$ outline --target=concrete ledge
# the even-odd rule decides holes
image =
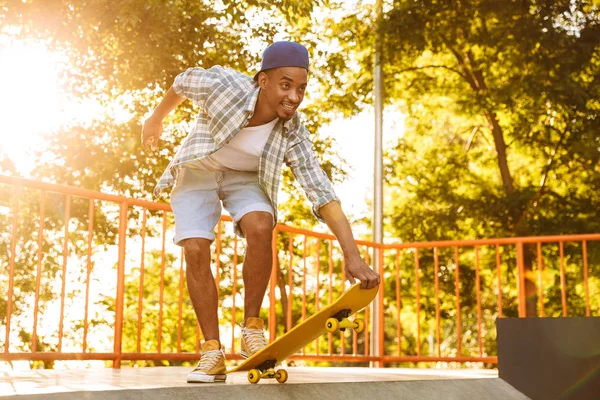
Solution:
[[[519,400],[528,398],[499,378],[491,379],[437,380],[370,382],[317,383],[238,385],[199,385],[184,387],[149,389],[74,392],[33,395],[7,396],[2,399],[35,400],[135,400],[147,399],[160,400],[195,400],[199,398],[220,399],[229,399],[233,398],[253,400],[306,399],[342,399],[363,398],[371,400],[380,399],[403,399],[426,400],[436,399],[453,400],[473,399],[484,400]]]
[[[286,384],[279,384],[273,379],[261,380],[258,385],[248,384],[246,372],[229,373],[226,383],[214,384],[186,384],[186,378],[190,367],[157,367],[152,368],[44,370],[7,371],[0,374],[0,400],[37,400],[41,399],[58,400],[110,400],[173,399],[182,400],[203,398],[218,399],[258,399],[262,400],[279,399],[334,399],[363,398],[367,400],[386,399],[475,399],[506,400],[527,398],[500,378],[496,370],[381,368],[329,367],[325,368],[288,367],[289,379]]]

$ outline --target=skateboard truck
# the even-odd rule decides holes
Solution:
[[[275,371],[274,368],[276,364],[276,360],[266,360],[255,369],[251,369],[248,373],[247,377],[249,382],[254,384],[258,383],[262,379],[276,379],[280,383],[285,383],[288,378],[288,374],[286,370],[282,369]]]
[[[326,321],[326,330],[331,333],[338,331],[338,330],[344,332],[348,328],[352,328],[355,332],[359,333],[363,332],[365,328],[365,322],[361,319],[356,319],[353,321],[348,320],[348,317],[352,314],[352,310],[346,309],[340,311],[334,315]]]

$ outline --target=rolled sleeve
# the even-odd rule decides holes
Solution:
[[[312,212],[319,221],[325,222],[319,210],[322,207],[332,201],[340,201],[335,192],[332,183],[325,173],[321,168],[315,153],[312,147],[312,143],[306,136],[306,138],[289,148],[285,155],[285,162],[291,169],[294,176],[300,184],[312,205]]]
[[[172,87],[176,94],[191,100],[198,106],[203,107],[209,95],[212,93],[215,80],[220,71],[218,67],[213,67],[209,69],[205,69],[198,67],[190,68],[176,76]]]

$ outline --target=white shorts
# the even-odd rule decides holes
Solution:
[[[178,172],[175,186],[171,194],[171,205],[175,218],[175,236],[173,240],[175,244],[181,246],[181,240],[192,238],[204,238],[211,241],[215,239],[214,229],[220,219],[222,210],[221,203],[231,216],[234,222],[234,231],[242,238],[243,234],[238,224],[244,215],[257,211],[267,212],[274,216],[274,211],[268,198],[259,184],[257,172],[233,171],[206,171],[194,168],[184,167]]]

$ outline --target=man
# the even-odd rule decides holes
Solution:
[[[188,289],[204,338],[199,365],[188,375],[187,382],[221,382],[226,380],[224,356],[219,340],[217,290],[210,266],[210,246],[215,237],[214,229],[221,215],[221,201],[232,217],[236,234],[246,238],[247,246],[243,269],[245,297],[241,344],[243,357],[248,357],[265,346],[264,321],[258,316],[272,270],[272,232],[277,220],[277,195],[282,167],[285,162],[291,169],[312,203],[315,216],[326,223],[338,239],[344,255],[347,276],[352,283],[359,279],[363,288],[371,288],[379,284],[380,278],[361,258],[348,222],[330,181],[320,167],[307,131],[300,121],[297,111],[306,91],[309,63],[308,50],[297,42],[275,42],[264,51],[261,70],[252,78],[233,70],[216,66],[209,69],[191,68],[177,76],[164,98],[144,124],[142,135],[143,146],[156,148],[163,129],[162,120],[177,106],[187,98],[192,100],[200,109],[194,126],[157,184],[155,194],[173,185],[171,204],[175,217],[175,243],[184,248]]]

